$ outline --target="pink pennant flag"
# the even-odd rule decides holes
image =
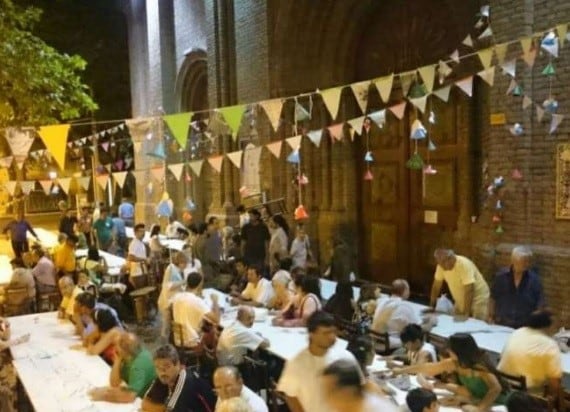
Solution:
[[[460,80],[455,83],[457,87],[458,87],[466,94],[470,97],[472,96],[473,79],[473,75],[466,78],[461,80]]]
[[[158,182],[160,183],[161,182],[164,180],[164,168],[161,166],[157,167],[155,167],[151,169],[150,169],[152,177]]]
[[[107,152],[109,148],[109,142],[104,142],[100,144],[102,145],[101,146],[105,152]]]
[[[208,158],[208,161],[209,163],[212,167],[215,170],[219,173],[221,172],[222,168],[223,160],[224,156],[220,155],[221,156],[216,156]]]
[[[329,132],[332,138],[337,140],[338,141],[342,141],[343,137],[343,123],[341,123],[328,127]]]
[[[124,163],[123,159],[118,159],[114,164],[117,170],[120,171],[123,169]]]
[[[68,178],[60,178],[58,179],[58,183],[60,187],[64,193],[69,194],[69,190],[72,178],[66,177]]]
[[[27,156],[14,156],[14,157],[16,164],[20,171],[21,170],[22,170],[24,163],[27,158]]]
[[[389,109],[397,118],[401,120],[404,116],[405,111],[407,103],[408,102],[404,101],[403,102],[397,105],[389,107]]]
[[[278,159],[279,159],[281,155],[282,142],[281,140],[279,141],[274,142],[267,144],[266,143],[266,148]]]
[[[109,175],[107,174],[103,174],[105,175],[100,175],[96,177],[97,182],[102,189],[105,190],[107,186],[109,178]]]
[[[52,181],[50,180],[40,180],[39,182],[43,189],[45,194],[48,195],[51,193]]]

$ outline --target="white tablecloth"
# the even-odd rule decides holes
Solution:
[[[58,320],[56,312],[51,312],[10,318],[13,338],[30,332],[30,342],[11,347],[15,367],[22,383],[36,411],[43,412],[134,412],[139,410],[140,399],[131,404],[114,404],[106,402],[92,402],[87,393],[91,388],[109,385],[110,367],[98,356],[89,356],[82,350],[73,350],[69,347],[80,342],[79,338],[74,335],[74,328],[70,322]]]

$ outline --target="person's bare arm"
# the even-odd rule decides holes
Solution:
[[[123,361],[121,357],[117,356],[116,356],[114,361],[110,375],[110,386],[113,387],[118,387],[120,386],[122,381],[121,376],[121,369],[122,363]]]
[[[459,313],[466,316],[471,316],[472,314],[472,307],[474,296],[474,291],[475,287],[474,283],[470,283],[472,284],[464,285],[464,307],[461,309],[462,313]]]
[[[90,391],[89,394],[92,400],[97,401],[104,401],[114,403],[133,403],[137,396],[136,393],[126,388],[120,387],[104,387],[102,388],[96,388]]]
[[[434,279],[431,291],[430,306],[435,308],[437,300],[441,291],[441,290],[443,283],[442,281]]]
[[[495,302],[493,298],[491,297],[490,296],[488,303],[488,317],[487,321],[490,325],[491,324],[495,323]]]
[[[400,368],[394,368],[393,371],[396,374],[419,374],[419,373],[430,376],[436,376],[445,373],[453,372],[455,369],[455,365],[454,361],[450,359],[447,359],[439,362],[419,364]]]
[[[142,401],[141,408],[143,412],[164,412],[166,411],[166,407],[164,405],[155,403],[147,398],[146,396]]]
[[[87,349],[87,353],[91,355],[98,355],[102,353],[109,346],[113,343],[116,337],[119,330],[118,328],[113,328],[113,329],[102,335],[96,343],[89,345]]]
[[[285,398],[287,405],[291,412],[305,412],[304,409],[299,401],[296,397],[290,397],[286,395]]]
[[[488,388],[488,390],[485,396],[477,405],[480,411],[486,411],[490,410],[496,399],[500,394],[502,389],[500,384],[497,378],[494,374],[485,372],[480,374],[480,376],[485,383]]]

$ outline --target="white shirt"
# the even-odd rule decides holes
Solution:
[[[239,215],[239,224],[240,228],[243,228],[248,222],[249,224],[249,214],[247,213],[243,213]]]
[[[168,238],[179,238],[179,235],[177,231],[178,229],[182,229],[187,230],[185,226],[181,223],[177,221],[172,221],[166,228],[165,233]]]
[[[199,332],[201,322],[205,315],[211,311],[211,309],[203,299],[191,292],[182,292],[175,295],[172,299],[173,322],[182,325],[183,333],[183,346],[190,347],[196,346],[199,340]]]
[[[267,405],[262,398],[246,386],[242,385],[242,390],[239,396],[246,401],[250,407],[253,412],[268,412],[268,408]],[[216,403],[215,411],[220,411],[220,406],[223,402],[219,397]]]
[[[551,378],[559,378],[562,376],[561,363],[561,353],[556,341],[541,331],[526,327],[515,330],[509,337],[501,355],[498,370],[516,376],[525,375],[528,389],[542,389],[542,386]]]
[[[248,282],[246,287],[242,293],[242,297],[264,305],[267,305],[273,296],[273,289],[270,281],[262,277],[255,286],[253,283]]]
[[[171,290],[171,288],[175,282],[180,282],[184,279],[183,275],[178,267],[171,262],[166,269],[164,273],[160,295],[157,303],[159,309],[163,311],[167,310],[171,300],[174,295],[182,290],[182,287],[177,290]]]
[[[218,357],[218,361],[220,365],[240,365],[243,361],[243,357],[249,350],[253,351],[257,349],[264,340],[264,339],[250,328],[248,328],[237,320],[223,330],[219,337],[217,349]]]
[[[305,411],[310,412],[330,412],[330,408],[326,404],[321,381],[321,376],[324,369],[332,363],[340,359],[347,359],[353,361],[357,366],[357,363],[353,355],[345,349],[340,349],[333,347],[323,356],[316,356],[310,353],[308,348],[303,350],[286,362],[284,369],[277,386],[277,390],[285,393],[287,396],[297,398]]]
[[[135,238],[130,242],[128,250],[128,255],[132,255],[138,258],[143,259],[147,259],[146,249],[145,245],[142,240]],[[130,262],[130,276],[138,276],[143,274],[142,266],[142,262]]]
[[[421,324],[422,322],[420,317],[410,302],[404,300],[400,297],[396,296],[392,296],[387,299],[382,300],[376,309],[371,328],[373,330],[380,333],[388,332],[390,336],[390,346],[397,347],[401,347],[401,343],[399,335],[404,328],[409,324]]]
[[[292,264],[292,268],[300,267],[305,269],[306,264],[309,246],[309,242],[308,237],[301,241],[297,236],[293,241],[291,246],[290,253],[293,262]]]
[[[422,346],[419,350],[415,352],[410,352],[410,350],[407,354],[408,360],[412,366],[413,365],[416,364],[418,360],[419,354],[423,352],[427,352],[431,357],[431,362],[436,362],[437,360],[437,355],[435,347],[430,343],[428,342],[424,342]]]
[[[196,258],[192,259],[188,257],[188,262],[183,274],[184,275],[184,279],[186,280],[189,274],[192,273],[196,272],[198,273],[202,273],[202,265],[200,260]]]

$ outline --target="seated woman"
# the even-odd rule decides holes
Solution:
[[[446,373],[454,375],[457,383],[453,384],[437,382],[434,385],[424,382],[426,389],[442,388],[451,391],[456,395],[456,399],[462,406],[462,411],[485,412],[489,411],[494,404],[503,404],[506,398],[502,393],[503,387],[497,376],[497,370],[491,363],[485,353],[477,345],[474,339],[470,334],[462,333],[457,333],[449,337],[449,353],[450,357],[439,362],[418,364],[406,367],[393,369],[394,373],[399,374],[403,373],[424,374],[432,377]]]
[[[104,258],[100,256],[99,251],[94,245],[88,249],[87,255],[79,260],[78,265],[79,270],[87,271],[90,279],[95,285],[99,286],[102,282],[103,275],[107,274],[108,267],[106,262]]]
[[[268,305],[268,308],[278,310],[282,310],[288,307],[291,302],[293,298],[293,294],[289,289],[289,284],[292,280],[288,273],[284,271],[277,271],[273,276],[272,281],[272,285],[274,294]]]
[[[353,299],[353,290],[351,282],[338,282],[336,286],[335,292],[327,302],[324,307],[324,310],[338,318],[349,322],[353,320],[355,306],[356,304]]]
[[[14,397],[17,392],[17,374],[13,364],[9,349],[12,346],[18,345],[29,341],[30,335],[24,335],[14,339],[11,338],[11,332],[9,320],[5,318],[0,318],[0,411],[5,412],[15,412],[14,403]]]
[[[297,279],[295,286],[296,286],[297,295],[291,302],[288,307],[283,310],[280,315],[274,318],[272,322],[274,326],[291,327],[298,327],[305,326],[308,318],[313,312],[321,309],[320,282],[319,277],[309,276],[304,276]]]
[[[93,318],[96,328],[95,332],[92,335],[96,336],[87,342],[87,353],[91,355],[100,355],[108,364],[112,365],[115,359],[115,348],[114,343],[123,330],[117,319],[109,309],[99,309],[94,312]]]
[[[377,302],[381,295],[381,289],[379,285],[375,283],[364,283],[360,288],[360,294],[357,303],[357,310],[361,317],[369,317],[371,321],[374,314],[377,304]]]
[[[92,281],[89,276],[88,272],[84,270],[79,270],[77,280],[77,285],[82,291],[90,293],[97,298],[98,295],[98,290],[96,285]]]

